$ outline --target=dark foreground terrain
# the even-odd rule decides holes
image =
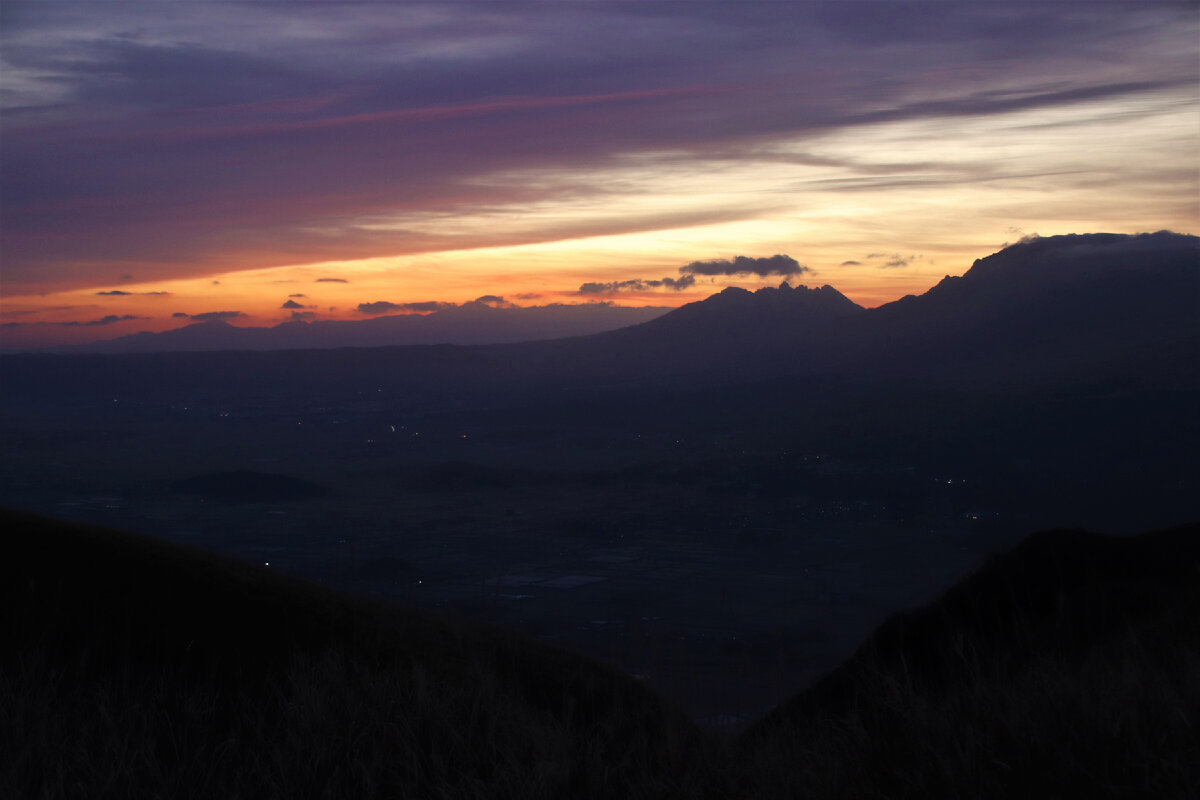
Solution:
[[[588,798],[635,797],[1188,797],[1200,775],[1200,525],[1122,538],[1058,530],[1028,537],[924,608],[894,617],[873,633],[850,660],[735,739],[715,739],[638,681],[541,643],[457,617],[359,599],[218,556],[141,536],[5,510],[0,678],[0,797],[321,797]]]

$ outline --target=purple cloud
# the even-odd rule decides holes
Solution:
[[[375,301],[377,302],[361,303],[356,307],[357,311],[363,314],[375,316],[392,313],[428,313],[456,307],[457,304],[438,301],[425,301],[402,303],[394,303],[386,301]]]

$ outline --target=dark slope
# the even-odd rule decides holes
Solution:
[[[600,797],[663,792],[694,743],[691,725],[636,682],[574,656],[502,632],[357,600],[220,557],[129,534],[3,511],[4,558],[0,562],[0,715],[0,795],[8,797],[227,797],[376,796]]]
[[[216,557],[130,535],[5,512],[0,671],[0,790],[5,796],[88,797],[689,797],[1186,797],[1200,775],[1195,725],[1200,710],[1200,525],[1126,538],[1057,530],[1031,537],[925,608],[898,616],[877,630],[850,661],[721,750],[699,741],[692,727],[639,685],[577,658],[493,630],[356,600]]]
[[[1105,234],[1057,236],[1024,241],[978,261],[961,277],[948,276],[921,296],[911,296],[869,311],[861,327],[863,366],[878,374],[928,375],[959,384],[1019,388],[1030,385],[1062,385],[1073,381],[1112,382],[1135,380],[1177,387],[1182,380],[1195,387],[1200,380],[1200,238],[1166,232],[1132,236]]]
[[[851,796],[864,787],[893,796],[1184,797],[1200,778],[1200,599],[1200,524],[1130,537],[1111,537],[1075,531],[1051,531],[1035,535],[989,562],[930,606],[894,617],[874,632],[853,658],[804,693],[783,705],[744,735],[740,747],[748,769],[774,770],[775,791],[835,782]],[[812,747],[840,762],[838,771],[812,762]]]

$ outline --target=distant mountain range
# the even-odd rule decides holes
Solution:
[[[387,315],[363,320],[290,321],[271,327],[239,327],[220,319],[211,319],[158,333],[141,332],[112,339],[61,348],[61,352],[92,353],[127,353],[242,350],[271,350],[447,344],[472,345],[496,344],[588,335],[642,323],[668,312],[670,307],[625,307],[602,303],[566,304],[526,307],[495,307],[476,301],[426,314]]]
[[[1087,234],[1028,239],[976,262],[962,277],[946,277],[929,291],[872,309],[861,308],[832,287],[779,286],[751,292],[733,288],[675,310],[574,306],[515,309],[464,307],[419,318],[392,317],[356,323],[318,323],[255,330],[211,323],[109,342],[111,349],[244,350],[240,352],[147,353],[106,362],[87,355],[5,357],[5,371],[17,393],[35,393],[38,385],[76,392],[83,382],[99,392],[166,391],[209,392],[225,386],[276,394],[370,386],[374,390],[390,386],[421,402],[494,405],[506,396],[520,403],[567,393],[677,391],[826,376],[843,380],[929,381],[966,390],[1019,391],[1083,385],[1172,389],[1200,388],[1200,238],[1161,231],[1140,235]],[[407,325],[434,342],[472,322],[514,343],[473,346],[441,345],[330,350],[334,342],[378,341]],[[592,313],[595,327],[614,326],[621,314],[640,323],[590,335],[538,341],[535,334],[562,329],[564,318],[580,322]],[[310,337],[310,350],[248,351],[278,346],[284,336]]]
[[[160,333],[140,333],[62,350],[77,353],[124,353],[310,349],[423,345],[494,345],[540,343],[532,357],[540,363],[571,365],[615,377],[626,374],[676,374],[718,370],[731,374],[870,371],[875,374],[956,372],[961,378],[1001,372],[1056,371],[1067,377],[1097,360],[1145,359],[1148,349],[1176,362],[1182,349],[1194,353],[1200,315],[1200,238],[1163,231],[1147,235],[1087,234],[1026,239],[978,261],[961,277],[948,276],[925,293],[864,310],[830,285],[814,289],[786,284],[753,292],[735,287],[677,309],[587,304],[498,309],[476,301],[426,315],[392,315],[357,321],[288,322],[272,327],[239,327],[216,319]]]

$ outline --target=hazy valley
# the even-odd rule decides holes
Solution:
[[[1059,237],[1013,246],[921,296],[865,311],[830,289],[731,290],[642,325],[590,337],[513,345],[88,356],[5,357],[3,505],[139,531],[228,553],[281,571],[407,604],[500,622],[637,674],[699,718],[721,723],[753,718],[835,666],[888,614],[930,600],[996,549],[1039,529],[1061,526],[1130,533],[1200,518],[1193,453],[1200,449],[1197,425],[1197,275],[1195,239],[1165,233],[1136,237]]]

